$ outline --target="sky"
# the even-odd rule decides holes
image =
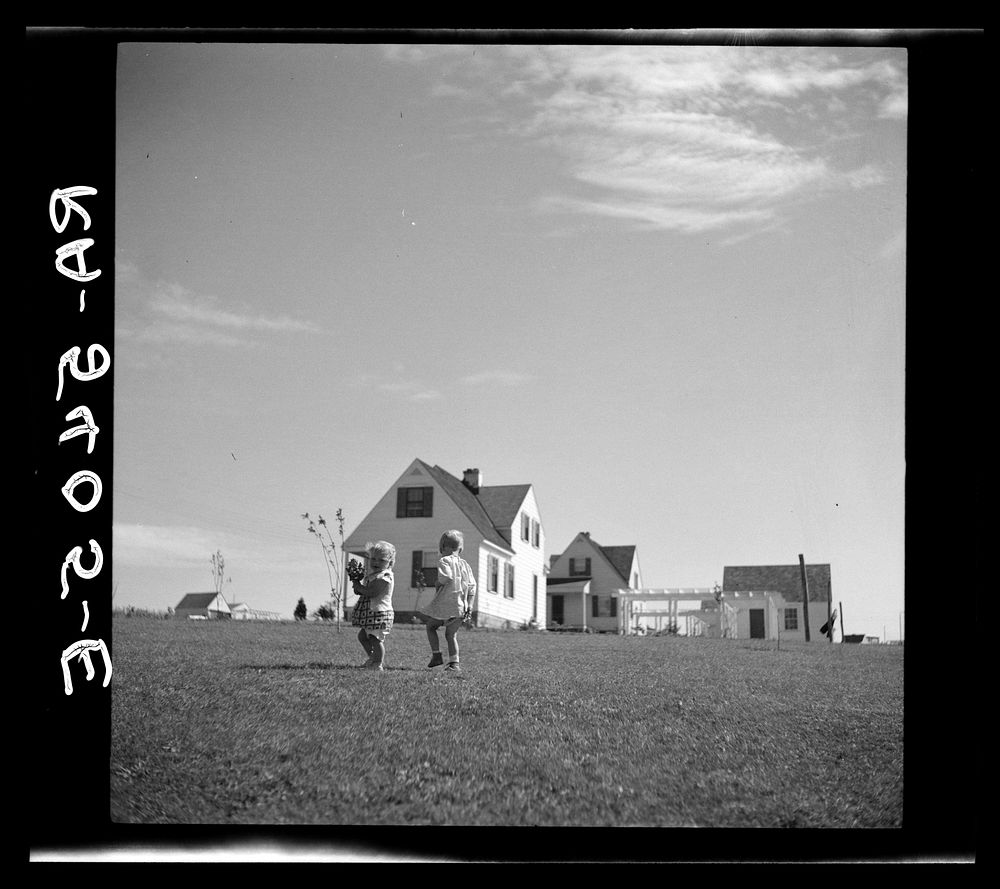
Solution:
[[[460,476],[476,466],[487,485],[533,484],[549,557],[586,529],[600,545],[635,545],[648,587],[711,587],[729,565],[828,563],[847,632],[898,638],[904,609],[904,449],[907,54],[903,47],[853,46],[473,44],[208,43],[121,43],[117,73],[113,605],[166,611],[188,592],[213,590],[212,554],[225,557],[227,599],[290,615],[301,596],[312,611],[330,597],[324,555],[302,516],[345,514],[348,535],[416,457]]]

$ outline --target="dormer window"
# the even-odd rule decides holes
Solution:
[[[569,560],[569,576],[591,576],[591,561],[590,557],[582,558],[574,558],[572,556]]]

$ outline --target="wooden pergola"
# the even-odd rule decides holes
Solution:
[[[695,616],[702,613],[678,608],[681,602],[715,600],[719,605],[719,627],[721,635],[728,628],[731,634],[735,634],[738,609],[731,603],[738,603],[742,600],[765,602],[769,610],[775,609],[775,598],[781,599],[781,594],[774,591],[731,591],[725,594],[720,588],[656,588],[612,590],[612,595],[619,600],[618,617],[618,633],[627,635],[634,632],[640,617],[655,617],[658,629],[665,617],[674,627],[680,615],[687,616],[689,632],[691,617],[707,624],[712,622]],[[648,610],[641,606],[648,602],[665,602],[667,607]]]
[[[619,600],[618,617],[618,633],[625,635],[630,634],[639,617],[655,617],[658,630],[662,626],[662,622],[665,617],[670,625],[676,626],[678,618],[682,613],[679,609],[680,602],[697,601],[721,601],[721,594],[719,590],[711,588],[649,588],[635,589],[630,588],[613,590],[612,595]],[[666,607],[648,611],[640,606],[648,602],[666,603]]]

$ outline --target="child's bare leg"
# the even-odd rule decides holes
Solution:
[[[456,620],[446,625],[445,636],[448,648],[449,662],[459,663],[459,646],[457,640],[457,633],[460,627],[460,621]]]
[[[427,668],[431,668],[443,665],[443,661],[440,650],[440,642],[438,634],[438,628],[442,625],[442,621],[430,619],[426,622],[425,627],[428,640],[432,652],[432,656]]]
[[[369,637],[365,629],[360,629],[358,635],[358,640],[369,656],[371,656],[371,651]]]
[[[426,633],[431,650],[436,653],[440,652],[440,642],[438,634],[438,629],[441,624],[441,621],[428,621],[425,625]]]

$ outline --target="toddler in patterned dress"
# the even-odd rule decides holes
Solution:
[[[449,658],[446,669],[451,672],[461,672],[457,633],[462,624],[468,622],[471,618],[473,600],[477,586],[471,566],[460,555],[464,546],[464,538],[461,532],[451,529],[442,535],[439,545],[438,577],[435,597],[421,614],[425,621],[426,631],[432,654],[428,669],[443,665],[438,629],[444,625]]]
[[[352,625],[359,627],[358,639],[369,656],[363,667],[384,671],[385,651],[385,639],[391,630],[394,620],[392,597],[394,582],[393,568],[396,557],[395,546],[385,541],[366,544],[368,566],[364,577],[360,579],[352,578],[353,591],[360,597],[352,616]]]

